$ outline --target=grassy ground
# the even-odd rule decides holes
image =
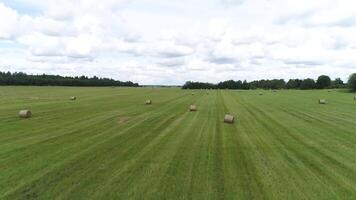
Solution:
[[[0,87],[0,199],[356,199],[356,104],[352,94],[335,91],[281,91],[277,92],[263,91],[264,95],[258,96],[259,91],[239,91],[217,90],[208,92],[194,91],[195,95],[179,89],[121,88],[11,87]],[[19,119],[17,115],[19,110],[27,107],[33,111],[33,117],[29,119]],[[224,113],[234,114],[238,119],[236,124],[223,124]],[[198,112],[188,112],[188,106],[194,102],[198,107]],[[320,106],[317,102],[320,97],[328,100],[328,104]],[[149,106],[144,105],[145,99],[153,99],[153,104]],[[68,101],[69,96],[77,96],[77,101]]]

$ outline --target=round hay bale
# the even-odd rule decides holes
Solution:
[[[190,112],[197,111],[197,109],[196,105],[190,105],[189,110],[192,111]]]
[[[152,104],[152,100],[146,100],[145,104],[147,105],[151,105]]]
[[[259,94],[260,96],[264,94],[262,93],[261,91]]]
[[[194,93],[191,93],[191,95],[194,95]]]
[[[328,102],[324,99],[319,99],[319,104],[326,104]]]
[[[234,123],[234,116],[229,114],[226,114],[224,117],[224,122],[227,123]]]
[[[74,96],[72,96],[68,99],[71,100],[76,100],[76,97]]]
[[[20,118],[30,118],[32,116],[32,112],[29,110],[20,110],[19,115]]]
[[[356,96],[354,96],[354,100],[356,101]]]

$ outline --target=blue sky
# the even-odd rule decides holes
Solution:
[[[0,2],[1,2],[7,6],[14,9],[15,10],[20,14],[26,14],[34,16],[36,15],[40,15],[41,13],[41,9],[38,4],[35,3],[30,1],[16,0],[1,0]]]
[[[348,75],[356,71],[356,15],[354,11],[356,3],[346,0],[335,1],[327,0],[192,0],[173,0],[169,1],[151,0],[103,0],[99,3],[95,0],[63,0],[59,3],[54,0],[0,0],[0,71],[22,71],[35,74],[42,73],[68,75],[82,75],[108,77],[123,80],[130,80],[144,84],[182,84],[187,80],[216,82],[229,79],[244,80],[283,78],[316,78],[321,74],[329,75],[333,78],[340,77],[346,81]]]

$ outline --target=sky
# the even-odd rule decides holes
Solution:
[[[231,79],[240,80],[307,78],[316,78],[322,74],[328,75],[332,78],[340,78],[346,81],[349,75],[356,72],[356,1],[345,0],[181,0],[62,0],[0,0],[0,71],[25,72],[31,74],[56,74],[68,76],[86,75],[112,78],[124,81],[133,81],[141,84],[180,85],[187,81],[217,82]]]

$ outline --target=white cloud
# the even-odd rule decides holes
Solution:
[[[215,82],[228,79],[291,78],[315,77],[321,73],[345,79],[351,72],[356,70],[356,15],[354,11],[356,3],[346,0],[334,1],[328,0],[302,1],[286,0],[197,0],[193,2],[188,0],[172,1],[140,0],[104,0],[99,3],[94,0],[65,0],[60,2],[52,0],[33,0],[26,2],[25,6],[36,8],[37,13],[26,13],[22,6],[18,8],[13,3],[11,8],[0,1],[0,18],[5,20],[0,20],[0,50],[2,57],[0,61],[0,70],[23,71],[31,73],[58,73],[66,75],[90,75],[107,76],[120,79],[137,81],[143,84],[180,84],[188,80],[195,80]]]
[[[11,39],[15,36],[17,29],[18,19],[19,17],[16,11],[10,8],[5,6],[4,4],[0,3],[0,11],[1,15],[0,26],[0,39]]]

